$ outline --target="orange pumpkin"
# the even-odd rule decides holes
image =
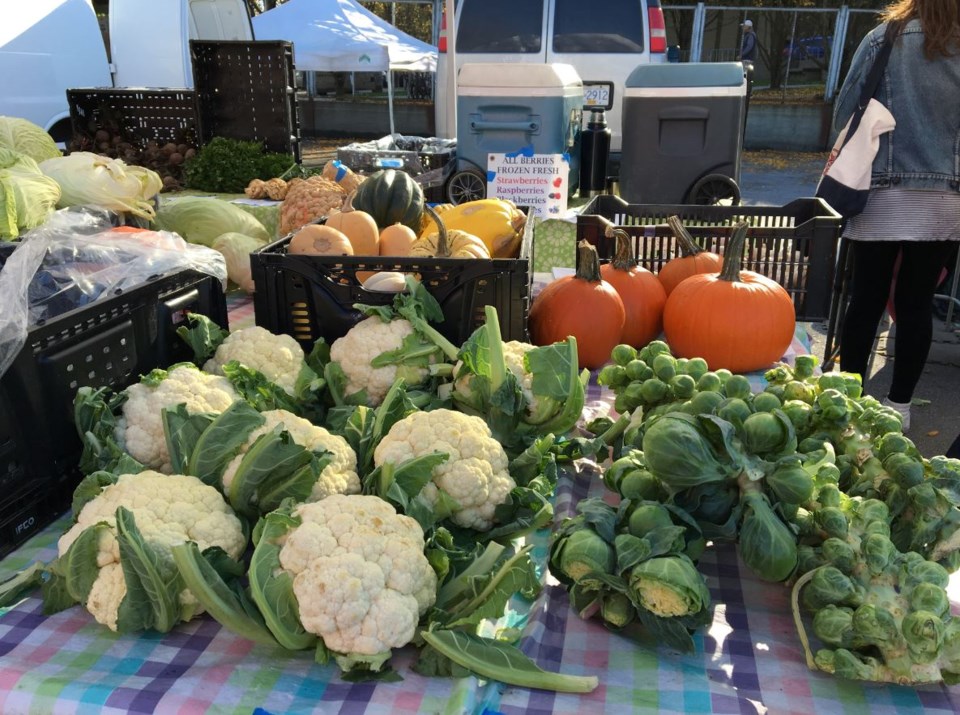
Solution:
[[[696,274],[720,272],[724,260],[716,253],[707,251],[696,244],[690,234],[681,222],[679,216],[669,216],[668,222],[676,238],[681,255],[674,258],[662,267],[657,276],[664,288],[667,296],[671,294],[674,288],[686,278]]]
[[[661,334],[663,311],[667,298],[665,290],[660,282],[652,272],[638,265],[634,257],[632,243],[628,234],[621,229],[613,229],[616,245],[615,257],[611,263],[604,264],[600,269],[601,277],[615,288],[624,303],[626,318],[621,342],[640,349]]]
[[[578,243],[578,267],[575,275],[562,277],[548,284],[536,297],[529,312],[528,325],[533,343],[540,346],[565,341],[570,335],[577,339],[579,368],[597,368],[609,360],[611,351],[620,341],[626,318],[624,304],[614,287],[601,278],[599,262],[596,250],[587,240]]]
[[[724,368],[736,373],[748,372],[764,368],[780,360],[792,342],[796,326],[794,303],[786,290],[774,281],[758,273],[740,269],[747,227],[744,221],[736,225],[725,252],[725,259],[720,273],[694,275],[681,282],[668,297],[664,312],[664,330],[667,341],[676,357],[703,357],[712,371]]]

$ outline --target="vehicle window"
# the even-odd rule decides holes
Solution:
[[[543,2],[508,0],[473,0],[464,3],[459,23],[456,48],[458,53],[540,53],[542,45]]]
[[[586,2],[582,0],[556,0],[552,50],[558,53],[635,53],[644,51],[644,22],[643,5],[640,0],[606,0],[601,4]]]

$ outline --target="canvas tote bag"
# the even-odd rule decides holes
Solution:
[[[823,199],[845,218],[849,218],[862,212],[869,192],[873,162],[877,154],[881,135],[894,129],[896,125],[894,117],[882,103],[873,98],[884,72],[898,29],[892,22],[887,28],[883,43],[867,78],[856,109],[845,127],[841,130],[831,151],[814,195]]]

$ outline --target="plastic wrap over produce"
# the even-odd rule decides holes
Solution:
[[[19,243],[0,243],[0,345],[0,377],[6,372],[25,343],[29,328],[67,312],[134,288],[157,277],[191,269],[214,276],[226,285],[226,266],[222,254],[210,248],[189,244],[175,233],[114,226],[117,218],[110,211],[88,208],[56,211],[45,224],[24,234]]]

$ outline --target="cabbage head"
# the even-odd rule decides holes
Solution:
[[[190,243],[212,246],[214,240],[226,233],[238,233],[258,241],[267,242],[271,238],[262,224],[253,216],[243,209],[229,202],[210,197],[183,197],[162,203],[155,218],[154,229],[174,232]]]
[[[26,155],[0,146],[0,239],[8,239],[17,238],[21,231],[31,229],[43,224],[54,210],[61,195],[60,186],[42,173],[36,161]]]
[[[26,155],[38,163],[47,159],[61,156],[61,152],[51,136],[40,127],[25,119],[0,115],[0,148],[6,148]]]

